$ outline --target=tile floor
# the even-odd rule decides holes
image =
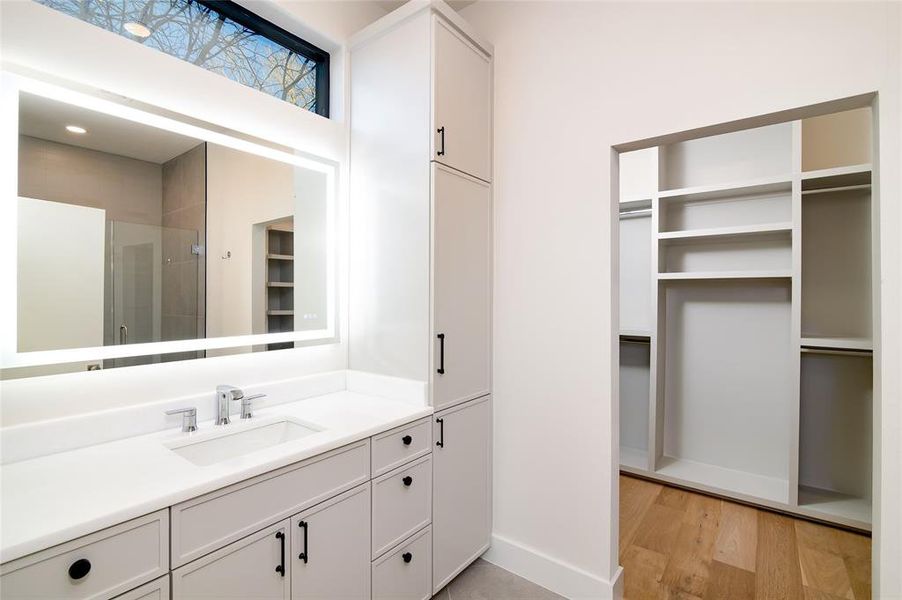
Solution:
[[[477,560],[465,570],[432,599],[436,600],[562,600],[563,597],[481,559]]]

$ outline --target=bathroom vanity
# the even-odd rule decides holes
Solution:
[[[341,167],[335,161],[88,88],[76,90],[29,73],[3,73],[3,113],[18,118],[19,174],[17,200],[1,208],[17,227],[18,253],[4,256],[19,310],[1,338],[3,379],[68,373],[74,382],[120,366],[162,370],[169,361],[286,350],[301,359],[308,346],[334,346],[343,370],[299,377],[289,368],[265,381],[217,381],[207,389],[171,392],[179,398],[122,402],[116,409],[91,412],[63,406],[64,417],[3,427],[0,596],[15,598],[381,598],[428,599],[489,548],[492,527],[491,286],[492,276],[491,123],[492,49],[444,2],[407,4],[359,33],[351,45],[350,190],[340,196]],[[72,139],[62,124],[77,121],[89,125],[92,136]],[[101,178],[84,191],[74,178],[88,171]],[[101,194],[121,180],[135,193]],[[48,235],[79,240],[76,245],[46,244]]]
[[[457,504],[460,528],[453,539],[466,557],[481,552],[490,535],[489,453],[490,399],[486,397],[463,405],[445,422],[436,422],[431,409],[407,398],[393,399],[346,390],[265,408],[252,418],[218,427],[206,420],[192,433],[169,430],[31,459],[2,466],[4,523],[0,585],[4,598],[188,598],[428,598],[432,596],[433,494],[441,494]],[[258,450],[230,455],[227,447],[240,445],[250,436]],[[300,427],[308,433],[294,439],[284,434],[288,427]],[[212,446],[215,456],[201,448],[224,441],[228,444]],[[262,431],[275,428],[280,435],[268,436]]]

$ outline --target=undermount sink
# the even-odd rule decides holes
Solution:
[[[240,424],[223,426],[224,431],[213,436],[187,441],[181,441],[165,444],[170,450],[198,466],[206,466],[303,438],[321,431],[321,429],[286,418],[273,422],[250,425]],[[228,429],[232,427],[236,427],[232,432]]]

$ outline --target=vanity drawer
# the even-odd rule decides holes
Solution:
[[[0,567],[0,595],[5,600],[24,598],[85,599],[111,598],[167,573],[169,541],[168,508],[5,564]]]
[[[170,596],[170,577],[168,574],[162,577],[129,592],[116,597],[114,600],[169,600]]]
[[[431,528],[427,527],[413,536],[402,544],[373,563],[372,584],[372,599],[411,600],[428,600],[432,595],[431,573],[432,569],[431,552],[432,548],[431,535]]]
[[[431,454],[373,480],[372,501],[372,557],[377,557],[412,534],[430,523],[431,517],[432,471],[432,461]]]
[[[391,430],[373,437],[372,442],[372,476],[376,477],[392,470],[408,462],[431,452],[431,438],[432,430],[430,418],[426,418]]]
[[[342,492],[369,480],[370,459],[369,440],[364,440],[307,460],[248,480],[172,507],[171,566],[175,568]]]

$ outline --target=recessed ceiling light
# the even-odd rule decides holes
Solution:
[[[146,38],[150,36],[152,32],[147,26],[142,23],[138,22],[126,22],[123,26],[126,31],[131,34],[137,37],[142,38]]]
[[[79,126],[73,125],[67,125],[65,129],[71,133],[78,134],[84,134],[88,131],[84,128]]]

